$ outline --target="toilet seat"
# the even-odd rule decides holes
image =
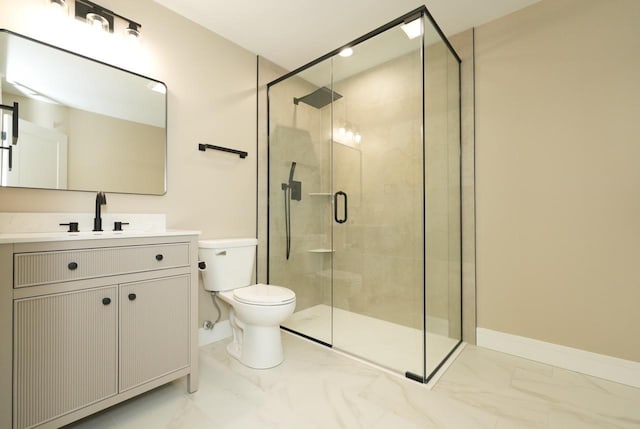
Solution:
[[[255,285],[234,289],[233,294],[234,299],[242,303],[248,304],[268,306],[283,305],[296,301],[296,297],[294,292],[286,288],[278,286],[261,284]]]

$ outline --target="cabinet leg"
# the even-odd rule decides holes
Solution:
[[[198,390],[199,386],[199,378],[197,374],[191,373],[187,375],[187,388],[189,393],[194,393]]]

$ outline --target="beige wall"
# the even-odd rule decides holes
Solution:
[[[538,4],[476,29],[477,235],[478,326],[640,362],[640,311],[640,274],[638,270],[640,226],[640,145],[636,134],[640,108],[640,5],[636,0],[544,0]]]
[[[107,212],[144,213],[167,213],[168,227],[201,230],[203,238],[256,236],[256,227],[256,57],[251,53],[148,0],[103,0],[102,5],[142,23],[142,37],[137,48],[124,47],[113,37],[94,41],[94,46],[86,43],[90,38],[62,37],[78,24],[72,19],[51,18],[48,3],[40,0],[0,1],[0,28],[4,28],[75,51],[90,53],[99,59],[165,82],[168,87],[168,193],[164,196],[147,196],[108,194]],[[92,212],[94,205],[94,193],[80,192],[11,189],[0,189],[0,211],[67,212]],[[198,142],[215,144],[248,151],[249,157],[244,159],[220,152],[198,152]],[[211,302],[202,291],[200,302],[201,319],[215,317]]]

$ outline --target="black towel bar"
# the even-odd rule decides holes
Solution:
[[[247,157],[248,153],[244,151],[237,150],[218,146],[208,144],[204,144],[200,143],[199,145],[198,143],[198,150],[202,151],[206,151],[206,149],[212,149],[231,153],[239,155],[239,157],[243,159]]]

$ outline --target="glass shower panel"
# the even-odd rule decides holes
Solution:
[[[329,59],[271,86],[268,92],[269,114],[269,172],[268,275],[269,283],[289,288],[296,293],[297,301],[294,315],[283,323],[283,327],[325,343],[331,344],[332,265],[330,148],[331,112],[331,60]]]
[[[297,309],[282,327],[420,381],[427,380],[461,341],[460,99],[459,59],[431,21],[425,8],[419,8],[353,43],[351,56],[328,56],[268,84],[269,141],[268,146],[268,282],[293,289],[297,297]]]
[[[423,183],[422,96],[422,63],[420,38],[409,39],[399,24],[353,47],[353,54],[348,57],[334,56],[333,89],[343,97],[334,102],[332,150],[334,216],[333,235],[333,286],[334,300],[333,347],[403,374],[408,372],[420,379],[424,376],[424,332],[423,327],[424,279]]]
[[[425,177],[426,185],[426,328],[425,338],[426,348],[426,373],[430,374],[440,365],[459,343],[461,338],[461,211],[460,166],[460,85],[459,62],[429,20],[425,19],[424,43],[425,61],[424,73],[425,91]]]

